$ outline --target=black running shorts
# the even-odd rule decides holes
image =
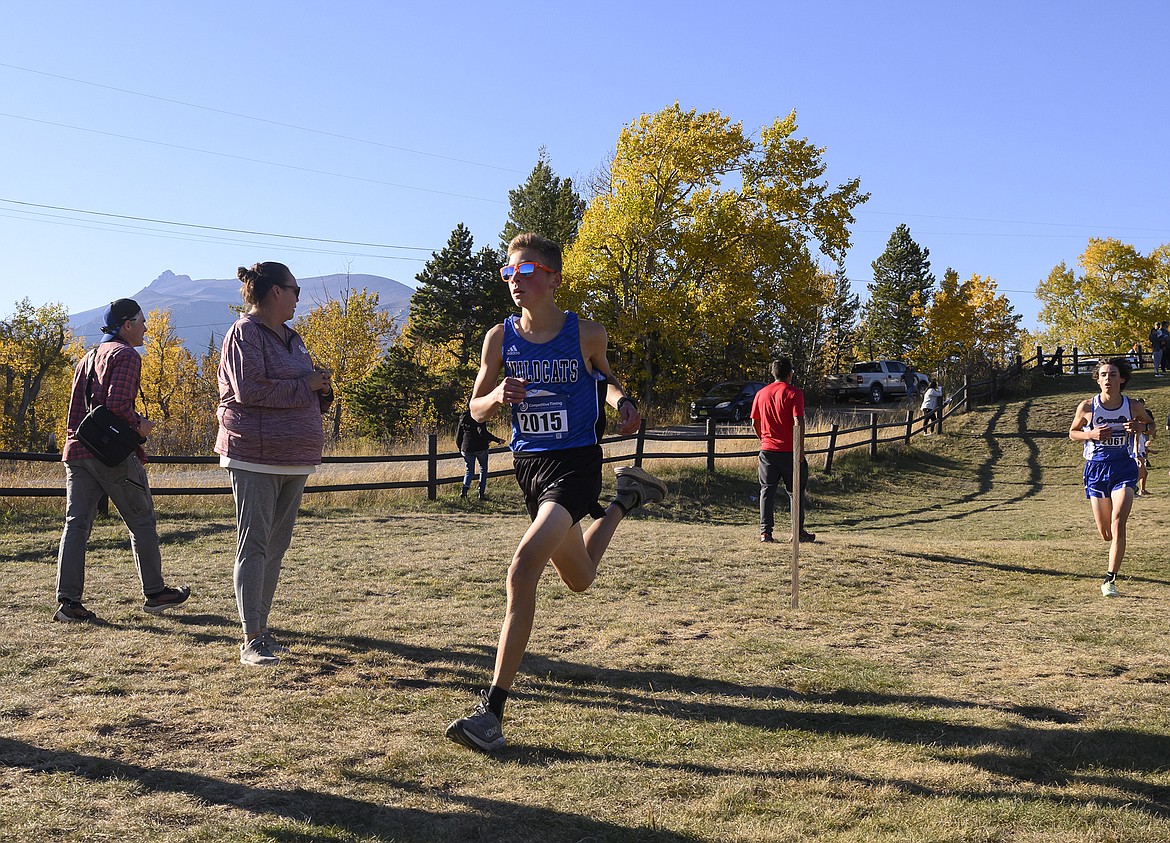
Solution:
[[[549,451],[513,454],[514,469],[517,482],[523,494],[530,519],[534,520],[541,504],[546,501],[553,501],[568,510],[575,524],[587,515],[600,518],[604,513],[598,502],[601,493],[602,449],[598,444],[581,447]]]

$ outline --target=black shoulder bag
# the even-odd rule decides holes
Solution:
[[[145,441],[128,421],[114,413],[103,404],[92,404],[92,386],[96,373],[96,349],[87,354],[85,396],[87,413],[76,430],[76,436],[101,462],[110,467],[118,466]]]

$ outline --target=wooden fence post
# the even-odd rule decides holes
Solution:
[[[914,417],[914,410],[911,408],[907,410],[906,421],[905,443],[908,447],[911,442],[912,432],[912,428]]]
[[[834,422],[831,427],[823,472],[827,474],[831,473],[837,437],[840,425]]]
[[[877,455],[878,437],[878,433],[877,416],[876,412],[870,412],[870,430],[869,455],[871,459],[875,459]]]
[[[706,465],[708,473],[715,473],[715,436],[716,424],[714,418],[708,418],[707,423],[707,450]]]
[[[1037,344],[1036,349],[1036,368],[1042,368],[1044,361],[1042,347],[1040,344]]]
[[[964,376],[964,411],[969,412],[974,411],[976,404],[974,397],[972,387],[972,378],[969,370]]]
[[[647,426],[647,422],[644,417],[640,423],[637,435],[635,451],[635,457],[634,464],[637,468],[642,466],[645,445],[645,437]]]
[[[791,507],[792,551],[791,588],[791,609],[799,609],[799,562],[801,507],[802,502],[803,452],[803,436],[801,430],[797,429],[793,438],[792,494],[790,495]]]
[[[1072,350],[1072,358],[1073,362],[1071,374],[1076,375],[1080,373],[1079,360],[1079,349],[1075,345]]]
[[[437,434],[428,434],[427,442],[428,450],[427,469],[428,467],[428,500],[433,501],[437,499],[438,477],[437,442]]]

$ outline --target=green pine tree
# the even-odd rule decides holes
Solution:
[[[413,296],[405,332],[409,340],[448,349],[460,369],[477,360],[483,336],[490,327],[499,322],[512,306],[507,286],[501,281],[498,272],[504,256],[487,246],[474,253],[474,242],[470,231],[461,223],[456,226],[444,248],[435,253],[416,277],[419,286]]]
[[[363,435],[385,442],[409,435],[413,429],[432,421],[436,413],[432,397],[435,384],[424,366],[416,359],[412,349],[399,344],[390,348],[380,363],[364,378],[343,388],[342,392],[358,430]]]
[[[874,279],[868,286],[870,297],[862,309],[863,339],[870,354],[878,358],[903,359],[920,344],[924,331],[924,315],[936,280],[930,271],[929,250],[922,247],[913,240],[908,226],[900,223],[891,236],[884,251],[872,264]]]
[[[510,209],[509,217],[500,236],[504,249],[514,236],[525,231],[535,232],[565,247],[575,239],[585,208],[585,203],[573,188],[571,178],[561,179],[552,172],[546,148],[541,147],[537,162],[525,183],[516,189],[509,191]]]

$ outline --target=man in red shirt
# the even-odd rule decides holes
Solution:
[[[773,382],[756,393],[751,412],[754,430],[762,442],[759,455],[760,507],[760,542],[772,542],[774,503],[778,484],[782,480],[790,501],[793,488],[793,458],[794,436],[798,430],[803,446],[805,426],[803,392],[792,385],[793,369],[790,358],[782,357],[772,363]],[[805,531],[804,525],[807,508],[805,496],[808,474],[807,462],[802,460],[800,476],[800,493],[801,497],[799,535],[800,542],[815,542],[816,535]]]

